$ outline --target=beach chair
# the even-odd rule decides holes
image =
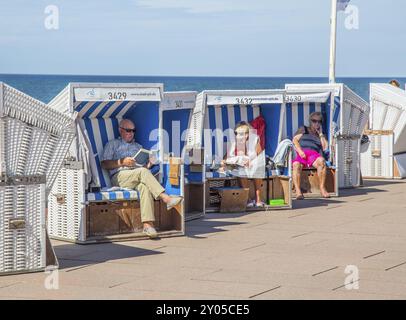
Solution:
[[[76,126],[77,138],[73,143],[63,167],[48,199],[49,207],[48,229],[52,238],[80,243],[90,243],[142,239],[146,238],[142,231],[141,215],[139,205],[139,196],[138,191],[112,188],[108,172],[102,169],[100,158],[107,142],[119,136],[118,126],[121,119],[126,118],[133,120],[137,129],[135,140],[145,148],[158,151],[161,163],[151,169],[169,195],[183,195],[184,171],[179,159],[165,155],[163,151],[161,102],[163,97],[163,85],[159,84],[101,83],[71,83],[57,96],[48,105],[53,108],[71,115],[76,115]],[[155,201],[155,224],[160,237],[184,235],[184,207],[183,203],[168,211],[162,201]],[[171,176],[171,168],[176,165],[176,176]]]
[[[233,132],[236,123],[240,121],[246,121],[250,122],[260,115],[266,119],[265,155],[272,157],[280,141],[279,131],[279,123],[281,119],[281,112],[284,101],[284,91],[280,90],[224,90],[222,91],[204,91],[198,94],[195,108],[193,112],[188,140],[188,148],[204,148],[204,168],[203,177],[205,186],[204,195],[205,212],[219,212],[221,207],[221,195],[218,191],[225,192],[228,188],[232,194],[238,189],[236,177],[224,175],[213,169],[220,163],[226,151],[230,138],[228,132]],[[290,152],[285,166],[277,169],[267,169],[263,177],[262,192],[263,199],[268,200],[267,205],[262,209],[255,208],[255,210],[282,209],[291,208],[291,172],[289,164],[291,155]],[[269,205],[269,200],[279,200],[278,205]],[[252,196],[253,190],[251,185],[249,192]]]
[[[0,82],[0,275],[18,273],[41,271],[48,267],[57,268],[58,262],[48,237],[46,229],[46,199],[61,167],[67,151],[75,135],[74,126],[74,121],[69,117],[48,107],[43,103],[5,84]]]
[[[328,167],[328,172],[326,186],[331,195],[339,196],[339,188],[352,188],[360,185],[360,149],[361,137],[368,120],[370,107],[367,103],[344,84],[288,84],[285,86],[286,92],[285,121],[280,129],[284,138],[292,138],[299,127],[309,124],[309,114],[314,111],[319,111],[323,114],[324,122],[324,132],[330,144],[328,152],[325,156]],[[318,189],[318,178],[315,169],[308,169],[303,171],[302,180],[302,187],[305,195],[321,196]]]
[[[196,159],[196,154],[194,155],[192,150],[186,148],[187,136],[191,121],[192,115],[196,101],[197,92],[193,91],[176,91],[172,92],[165,92],[163,100],[161,104],[163,128],[164,153],[181,159],[184,166],[184,179],[185,177],[184,187],[185,219],[186,221],[202,217],[204,209],[203,197],[204,189],[204,183],[202,178],[203,164],[200,157]]]
[[[367,150],[361,154],[361,169],[364,178],[384,178],[397,179],[406,178],[406,91],[389,84],[384,84],[372,83],[370,86],[370,99],[371,109],[369,127],[365,133],[370,137],[370,143]]]

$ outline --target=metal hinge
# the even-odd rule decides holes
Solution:
[[[0,186],[16,186],[23,185],[46,184],[46,175],[30,175],[24,176],[20,175],[22,176],[1,176],[0,179]]]
[[[337,135],[336,139],[339,140],[354,140],[361,139],[361,135],[351,134],[347,135]]]
[[[380,158],[381,156],[381,150],[375,149],[377,150],[372,150],[372,151],[371,153],[372,157],[376,158]]]
[[[69,159],[65,159],[64,163],[64,167],[67,169],[74,170],[82,170],[84,167],[83,161],[78,161],[74,159],[76,158],[67,158]]]
[[[53,194],[54,197],[55,195],[57,203],[60,205],[62,205],[66,203],[66,196],[63,194],[59,193],[57,194]]]
[[[24,219],[19,218],[9,219],[9,229],[13,230],[24,229],[25,229],[26,223]]]

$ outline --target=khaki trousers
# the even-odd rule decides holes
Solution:
[[[140,196],[140,200],[141,218],[143,222],[155,221],[154,210],[154,199],[158,200],[161,193],[165,192],[165,190],[160,184],[157,180],[148,169],[144,168],[138,168],[130,170],[123,170],[114,175],[112,179],[112,185],[137,190],[139,191]]]

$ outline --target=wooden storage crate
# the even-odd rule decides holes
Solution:
[[[102,240],[110,236],[127,234],[133,236],[139,234],[142,238],[143,225],[141,221],[141,213],[139,201],[122,201],[110,202],[94,202],[87,205],[86,218],[87,223],[86,234],[87,239]],[[173,231],[182,231],[182,223],[181,204],[169,210],[166,209],[166,204],[161,201],[154,201],[155,225],[158,232]]]
[[[218,190],[220,197],[220,212],[225,213],[237,213],[245,211],[248,199],[249,192],[249,188],[229,187],[231,188],[219,188]]]
[[[234,177],[230,177],[232,178],[211,178],[207,179],[205,194],[206,198],[205,201],[207,209],[208,208],[214,208],[212,207],[218,208],[220,205],[220,197],[218,192],[215,188],[232,187],[237,187],[238,185],[238,179]]]
[[[262,179],[261,190],[261,196],[262,200],[266,203],[265,210],[276,209],[283,209],[290,208],[290,196],[291,198],[290,192],[291,188],[290,183],[290,178],[282,176],[272,176],[267,179]],[[277,199],[284,199],[284,205],[280,206],[269,206],[269,203],[267,203],[267,200],[274,200]],[[249,199],[255,199],[255,193],[254,182],[251,180],[249,194]],[[249,209],[251,211],[257,211],[262,209],[254,207]]]
[[[192,219],[196,216],[200,217],[204,211],[204,194],[205,192],[203,183],[196,183],[190,184],[185,184],[184,192],[185,216],[186,220]]]
[[[301,190],[305,196],[310,196],[319,197],[321,196],[320,191],[320,183],[317,171],[317,169],[312,168],[308,169],[303,169],[301,175]],[[336,173],[335,169],[331,168],[327,168],[326,183],[326,187],[327,191],[331,194],[335,194],[336,186],[335,187],[336,177]]]

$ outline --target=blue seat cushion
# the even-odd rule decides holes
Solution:
[[[221,178],[232,177],[232,175],[228,172],[222,173],[215,171],[213,172],[206,172],[206,178]]]
[[[91,202],[94,201],[104,201],[125,200],[136,200],[140,199],[139,192],[136,190],[128,190],[124,189],[120,190],[113,190],[115,191],[102,190],[99,192],[86,193],[86,200]]]

